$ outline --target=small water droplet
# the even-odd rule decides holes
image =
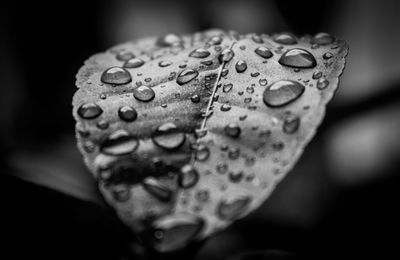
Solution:
[[[306,50],[298,48],[294,48],[287,51],[283,54],[279,60],[279,64],[287,66],[297,68],[311,68],[316,66],[317,65],[316,61],[314,57],[311,53]]]
[[[209,158],[210,152],[208,146],[203,143],[200,143],[196,149],[196,160],[201,161],[205,161]]]
[[[223,104],[220,108],[221,111],[226,112],[230,110],[231,110],[231,106],[228,104]]]
[[[246,92],[250,94],[253,94],[254,92],[254,87],[250,86],[249,85],[246,89]]]
[[[130,198],[130,191],[129,186],[124,184],[119,184],[121,185],[116,185],[111,188],[111,192],[114,199],[119,202],[125,202],[129,200]]]
[[[211,45],[217,45],[221,43],[222,41],[222,37],[218,36],[213,36],[209,39],[208,44]]]
[[[298,116],[290,115],[287,117],[286,117],[283,123],[282,129],[284,133],[288,134],[292,134],[296,132],[298,129],[300,125],[300,119]]]
[[[322,78],[318,80],[316,85],[318,89],[320,89],[321,90],[326,88],[327,86],[328,88],[329,82],[327,79],[323,78]]]
[[[196,94],[195,94],[191,96],[191,101],[194,103],[199,103],[200,101],[200,96]]]
[[[156,44],[159,46],[164,47],[177,46],[181,45],[183,41],[181,37],[175,34],[171,33],[169,34],[167,34],[157,39]]]
[[[253,36],[252,34],[252,39],[255,43],[259,43],[260,44],[264,43],[263,39],[258,35],[254,34]]]
[[[96,126],[100,129],[104,130],[108,128],[109,127],[109,123],[108,122],[104,120],[99,120],[101,121],[97,122]]]
[[[235,67],[237,72],[240,73],[244,72],[247,68],[247,63],[245,61],[241,60],[240,60],[236,63]]]
[[[150,177],[147,177],[142,183],[143,188],[152,195],[159,200],[163,202],[168,202],[172,199],[173,193],[172,191],[160,183],[154,178]]]
[[[191,81],[196,78],[199,74],[199,72],[195,70],[189,69],[187,69],[183,71],[178,75],[177,80],[176,80],[179,85],[182,85],[187,83]]]
[[[124,106],[119,108],[118,113],[119,117],[124,121],[129,122],[135,121],[137,117],[137,112],[133,107],[129,106]]]
[[[200,58],[205,58],[209,56],[210,54],[211,53],[207,50],[203,48],[199,48],[193,51],[189,54],[189,57]]]
[[[227,85],[226,83],[223,87],[223,92],[226,93],[230,92],[232,89],[233,88],[233,84],[229,83]]]
[[[222,174],[226,173],[228,169],[228,165],[226,163],[220,162],[219,162],[216,167],[216,171],[220,174]]]
[[[159,67],[167,67],[171,65],[173,63],[169,61],[161,61],[158,63]]]
[[[323,59],[328,60],[326,59],[331,59],[333,56],[334,55],[330,52],[327,52],[323,54]]]
[[[138,140],[132,136],[127,132],[124,130],[117,130],[108,137],[101,145],[101,152],[110,155],[119,155],[128,154],[136,150],[139,144]]]
[[[143,86],[136,87],[133,91],[133,96],[138,100],[144,102],[148,102],[154,99],[155,95],[155,93],[153,89],[149,87],[142,85]]]
[[[180,174],[178,179],[178,183],[181,188],[185,188],[185,189],[193,187],[198,181],[199,179],[199,175],[196,169],[190,164],[185,164],[181,169]]]
[[[84,119],[91,119],[96,118],[102,114],[103,110],[97,104],[93,103],[88,103],[84,104],[79,107],[77,112],[80,117]]]
[[[224,131],[226,135],[232,137],[232,138],[236,138],[240,136],[241,132],[241,128],[235,123],[229,123],[224,127]]]
[[[135,56],[132,52],[125,50],[121,50],[123,51],[119,51],[116,56],[116,59],[120,61],[126,61],[135,57]]]
[[[252,72],[250,75],[253,77],[257,77],[261,74],[258,72]]]
[[[253,100],[252,99],[251,97],[247,97],[244,99],[244,103],[248,104],[249,103]]]
[[[240,122],[241,121],[244,121],[247,117],[247,115],[243,115],[239,117]]]
[[[176,125],[173,123],[169,122],[163,124],[159,126],[153,134],[152,137],[152,141],[158,146],[164,149],[169,150],[174,150],[182,146],[185,141],[186,138],[184,133],[180,131]]]
[[[136,68],[141,67],[144,63],[144,61],[142,59],[138,58],[133,58],[125,62],[123,66],[125,67],[123,68]]]
[[[225,77],[229,72],[230,71],[226,68],[222,69],[221,73],[221,77]]]
[[[333,36],[327,33],[323,33],[323,32],[315,35],[312,42],[321,45],[325,45],[333,43],[334,39],[335,40]]]
[[[245,211],[249,208],[251,200],[249,197],[244,197],[231,201],[232,202],[225,201],[221,201],[218,206],[217,209],[217,215],[220,219],[224,220],[228,220],[231,221],[236,219],[245,213]]]
[[[242,171],[239,171],[235,172],[230,172],[229,175],[229,180],[234,183],[236,183],[240,182],[243,178],[244,175]]]
[[[295,37],[291,34],[287,33],[283,33],[274,37],[274,41],[281,44],[288,45],[292,45],[297,43],[297,41]]]
[[[268,83],[267,79],[264,78],[259,80],[259,84],[262,86],[266,86]]]
[[[283,150],[284,146],[284,143],[280,141],[273,143],[272,146],[273,150],[278,151],[279,151]]]
[[[232,160],[235,160],[239,158],[240,154],[240,149],[238,148],[230,148],[228,151],[228,158]]]
[[[322,72],[320,71],[315,71],[312,76],[313,79],[317,79],[321,78],[322,74]]]
[[[272,57],[273,55],[272,51],[268,48],[263,46],[261,46],[255,49],[255,53],[257,54],[261,57],[267,59]]]
[[[102,73],[101,78],[101,80],[103,83],[116,85],[125,84],[129,83],[131,80],[131,76],[129,72],[125,69],[120,67],[110,67]]]
[[[234,56],[234,52],[229,48],[225,49],[221,52],[221,53],[219,57],[219,59],[220,63],[229,62]]]

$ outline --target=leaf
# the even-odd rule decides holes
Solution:
[[[345,42],[324,33],[298,38],[288,33],[271,35],[242,34],[213,30],[188,36],[168,35],[158,38],[146,38],[117,46],[106,52],[92,56],[80,70],[77,76],[78,89],[73,100],[78,146],[88,167],[99,182],[99,187],[108,203],[114,207],[122,220],[136,232],[143,232],[152,245],[159,251],[170,251],[185,246],[189,241],[202,239],[226,227],[235,220],[248,214],[266,200],[277,184],[295,164],[306,145],[310,141],[323,117],[326,103],[332,98],[338,84],[338,79],[343,70],[348,48]]]

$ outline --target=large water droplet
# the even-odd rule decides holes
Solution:
[[[97,117],[101,115],[103,111],[97,104],[93,103],[85,103],[87,104],[83,104],[78,108],[77,112],[80,117],[86,119],[92,119]]]
[[[255,53],[262,57],[263,58],[267,59],[273,56],[273,54],[271,50],[265,47],[261,46],[255,49]]]
[[[314,57],[311,53],[306,50],[298,48],[294,48],[287,51],[283,54],[279,60],[279,64],[287,66],[297,68],[310,68],[315,67],[317,63]]]
[[[282,128],[283,132],[287,134],[291,134],[295,133],[298,129],[300,124],[300,118],[297,116],[291,115],[284,119]]]
[[[181,45],[182,43],[183,42],[181,37],[175,34],[171,33],[169,34],[167,34],[157,39],[156,43],[157,45],[162,47],[177,46]]]
[[[142,59],[138,58],[133,58],[125,62],[123,66],[126,68],[136,68],[140,67],[145,63]]]
[[[221,53],[219,57],[219,59],[220,63],[229,62],[233,57],[234,56],[234,52],[229,48],[225,49],[221,52]]]
[[[139,144],[138,140],[134,137],[124,130],[117,130],[108,137],[101,145],[101,152],[106,154],[113,155],[119,155],[128,154],[136,150]]]
[[[247,63],[245,61],[241,60],[240,60],[236,63],[235,67],[237,72],[240,73],[244,72],[247,68]]]
[[[154,178],[153,177],[149,177],[144,180],[142,184],[144,189],[152,195],[159,200],[163,202],[167,202],[171,200],[173,195],[173,193],[169,188],[162,184]]]
[[[137,116],[137,112],[133,107],[129,106],[124,106],[120,108],[119,107],[118,113],[119,117],[124,121],[128,122],[132,122],[132,121],[136,120]]]
[[[286,105],[298,99],[302,95],[305,90],[305,86],[299,83],[299,82],[287,80],[281,80],[272,84],[266,88],[263,94],[263,100],[266,105],[272,107],[278,107]]]
[[[189,57],[200,58],[205,58],[209,56],[210,54],[211,53],[207,50],[203,48],[199,48],[193,51],[189,54]]]
[[[241,216],[247,210],[250,205],[251,199],[248,197],[243,197],[245,198],[240,198],[235,200],[231,202],[225,201],[220,202],[220,203],[217,208],[217,212],[216,212],[218,217],[223,220],[230,220],[228,221],[234,220]]]
[[[240,136],[241,132],[241,128],[235,123],[229,123],[231,124],[227,124],[224,128],[224,131],[226,135],[232,137],[232,138],[236,138]]]
[[[195,70],[189,69],[187,69],[183,71],[178,75],[176,82],[180,85],[186,84],[187,83],[191,81],[196,78],[199,74],[199,72]]]
[[[153,142],[158,146],[164,149],[169,150],[173,150],[178,148],[184,144],[185,140],[185,134],[179,130],[177,126],[173,123],[169,122],[161,125],[157,128],[152,137]]]
[[[101,80],[103,83],[117,85],[129,83],[131,80],[131,76],[129,72],[125,69],[120,67],[111,67],[104,71],[101,76]]]
[[[327,79],[323,78],[322,78],[318,80],[317,83],[317,88],[321,90],[326,88],[327,86],[328,88],[329,82]]]
[[[327,33],[319,33],[315,35],[312,41],[314,43],[321,45],[325,45],[330,44],[334,41],[334,37],[331,35]]]
[[[133,91],[133,95],[137,100],[145,102],[151,101],[155,97],[155,93],[153,89],[149,87],[142,85],[143,86],[136,87]]]
[[[288,33],[283,33],[274,37],[274,41],[281,44],[289,45],[296,44],[297,42],[296,38],[292,35]]]
[[[178,183],[180,187],[185,188],[190,188],[194,186],[198,181],[199,179],[199,175],[196,169],[190,164],[185,164],[181,169],[180,174],[178,179]]]

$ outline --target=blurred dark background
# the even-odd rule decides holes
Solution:
[[[348,41],[351,50],[339,90],[328,108],[326,117],[317,135],[308,147],[297,166],[279,186],[264,206],[205,243],[195,259],[232,259],[355,258],[371,257],[399,259],[398,240],[400,216],[398,212],[400,187],[399,167],[400,163],[400,2],[395,0],[381,1],[319,1],[315,0],[295,1],[284,0],[268,1],[147,0],[81,1],[71,0],[46,2],[36,1],[2,1],[0,9],[0,116],[1,212],[1,259],[41,258],[50,259],[140,259],[140,248],[131,242],[134,238],[103,203],[89,174],[85,168],[75,145],[71,101],[75,88],[75,74],[86,58],[115,44],[135,38],[170,33],[188,33],[211,28],[232,29],[242,33],[268,33],[291,31],[297,34],[328,32]]]

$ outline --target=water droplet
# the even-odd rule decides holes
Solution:
[[[246,92],[250,94],[253,94],[254,92],[254,87],[250,86],[249,85],[246,89]]]
[[[245,61],[241,60],[240,60],[236,63],[235,67],[237,72],[240,73],[244,72],[247,68],[247,63]]]
[[[280,141],[273,143],[272,146],[273,150],[278,151],[279,151],[283,150],[284,146],[284,143]]]
[[[102,143],[101,148],[101,152],[106,154],[113,155],[119,155],[128,154],[136,150],[139,144],[138,140],[132,136],[127,132],[124,130],[118,130],[113,133]]]
[[[196,94],[195,93],[192,97],[191,95],[191,100],[193,103],[197,103],[200,102],[200,96]]]
[[[149,87],[142,85],[143,86],[136,87],[133,91],[133,96],[138,100],[143,102],[147,102],[153,100],[155,96],[155,93],[153,89]]]
[[[283,54],[279,60],[279,64],[287,66],[297,68],[310,68],[315,67],[317,63],[314,57],[311,53],[306,50],[298,48],[294,48],[287,51]]]
[[[129,106],[124,106],[119,108],[118,113],[119,117],[124,121],[129,122],[135,121],[137,117],[137,112],[133,107]]]
[[[262,86],[266,86],[268,83],[267,79],[264,78],[259,80],[259,84]]]
[[[244,175],[242,171],[237,171],[239,172],[230,172],[229,175],[229,180],[234,183],[237,183],[241,181]]]
[[[119,52],[118,52],[116,56],[116,59],[120,61],[126,61],[131,59],[135,57],[135,55],[131,52],[129,51],[123,50]]]
[[[129,72],[125,69],[120,67],[111,67],[104,71],[101,76],[101,80],[103,83],[117,85],[129,83],[131,80],[131,76]]]
[[[322,72],[320,71],[315,71],[312,76],[313,79],[317,79],[321,78],[322,74]]]
[[[220,63],[229,62],[234,56],[234,52],[229,48],[225,49],[221,52],[221,53],[219,57],[219,59]]]
[[[258,72],[252,72],[250,75],[253,77],[257,77],[261,74]]]
[[[185,189],[193,187],[198,181],[199,179],[199,175],[196,169],[190,164],[185,164],[181,169],[180,174],[178,179],[178,183],[181,188],[185,188]]]
[[[322,78],[318,80],[316,85],[318,89],[320,89],[321,90],[326,88],[327,86],[328,88],[329,82],[327,79],[323,78]]]
[[[167,34],[157,39],[156,43],[157,45],[162,47],[177,46],[181,45],[183,41],[181,37],[175,34],[171,33],[169,34]]]
[[[280,34],[275,37],[274,36],[274,41],[281,44],[288,45],[296,44],[297,42],[296,38],[291,34],[287,33],[284,33]]]
[[[138,58],[133,58],[125,62],[123,66],[125,67],[123,68],[136,68],[141,67],[144,63],[144,61],[142,59]]]
[[[231,110],[231,106],[228,104],[223,104],[220,108],[221,111],[226,112],[230,110]]]
[[[187,67],[187,64],[180,64],[178,67],[182,69]]]
[[[227,220],[231,221],[236,219],[245,213],[245,211],[249,208],[251,200],[249,197],[245,197],[230,201],[232,202],[225,201],[221,201],[218,206],[217,208],[217,212],[216,212],[219,218],[223,220]]]
[[[244,121],[247,117],[247,115],[243,115],[239,117],[240,122],[241,121]]]
[[[116,185],[111,188],[111,191],[113,198],[117,201],[121,202],[125,202],[129,200],[130,198],[130,190],[128,185],[120,184],[121,185]]]
[[[97,122],[96,126],[100,129],[104,130],[108,128],[109,127],[109,123],[108,122],[104,120],[99,120],[101,121]]]
[[[163,124],[159,126],[153,134],[152,139],[153,142],[158,146],[164,149],[169,150],[173,150],[178,148],[182,146],[185,141],[185,134],[179,130],[177,126],[173,123],[169,122]]]
[[[327,33],[323,33],[323,32],[315,35],[312,42],[321,45],[325,45],[330,44],[334,41],[334,37],[331,35]]]
[[[290,115],[287,117],[286,117],[283,123],[282,129],[284,133],[288,134],[292,134],[296,132],[298,130],[300,123],[300,119],[298,116]]]
[[[196,160],[201,161],[205,161],[209,158],[210,152],[208,146],[203,143],[200,143],[196,149]]]
[[[158,63],[159,67],[167,67],[171,65],[173,63],[169,61],[161,61]]]
[[[328,60],[326,59],[331,59],[333,56],[334,55],[330,52],[327,52],[323,54],[323,59]]]
[[[251,97],[248,97],[244,98],[244,103],[248,104],[249,103],[253,100],[252,99]]]
[[[263,58],[267,59],[272,57],[273,55],[272,51],[266,47],[261,46],[255,49],[255,53],[257,54]]]
[[[80,117],[84,119],[91,119],[96,118],[102,114],[103,110],[97,104],[93,103],[87,103],[82,105],[78,108],[77,112]]]
[[[263,39],[258,35],[254,34],[253,36],[252,34],[252,39],[255,43],[259,43],[260,44],[264,43]]]
[[[230,92],[233,86],[233,84],[229,83],[227,85],[226,83],[223,87],[223,92],[226,93]]]
[[[228,169],[228,165],[226,163],[220,162],[219,162],[216,167],[216,171],[220,174],[222,174],[226,173]]]
[[[203,190],[199,190],[195,195],[195,198],[200,202],[207,202],[209,200],[210,196],[210,192],[208,190],[204,189],[201,189]]]
[[[203,48],[199,48],[193,51],[189,54],[189,57],[200,58],[205,58],[209,56],[210,54],[211,53],[207,50]]]
[[[142,185],[144,189],[152,195],[159,200],[163,202],[167,202],[171,200],[173,195],[173,192],[167,187],[163,185],[154,178],[150,177],[148,177],[143,181]]]
[[[239,158],[240,154],[240,149],[238,148],[230,148],[228,151],[228,158],[232,160],[235,160]]]
[[[285,80],[281,80],[272,84],[266,88],[263,94],[263,100],[266,105],[272,107],[279,107],[284,106],[295,101],[302,95],[305,90],[305,86],[296,81]]]
[[[217,45],[221,43],[222,41],[222,37],[218,36],[212,36],[208,42],[208,44],[213,45]]]
[[[191,81],[196,78],[199,74],[199,72],[195,70],[189,69],[187,69],[183,71],[178,75],[177,80],[176,80],[179,85],[182,85],[187,83]]]
[[[227,68],[223,68],[225,69],[222,69],[221,76],[224,77],[229,73],[229,70]]]
[[[236,138],[240,136],[241,132],[241,128],[235,123],[229,123],[224,127],[224,131],[226,135],[232,137],[232,138]]]

